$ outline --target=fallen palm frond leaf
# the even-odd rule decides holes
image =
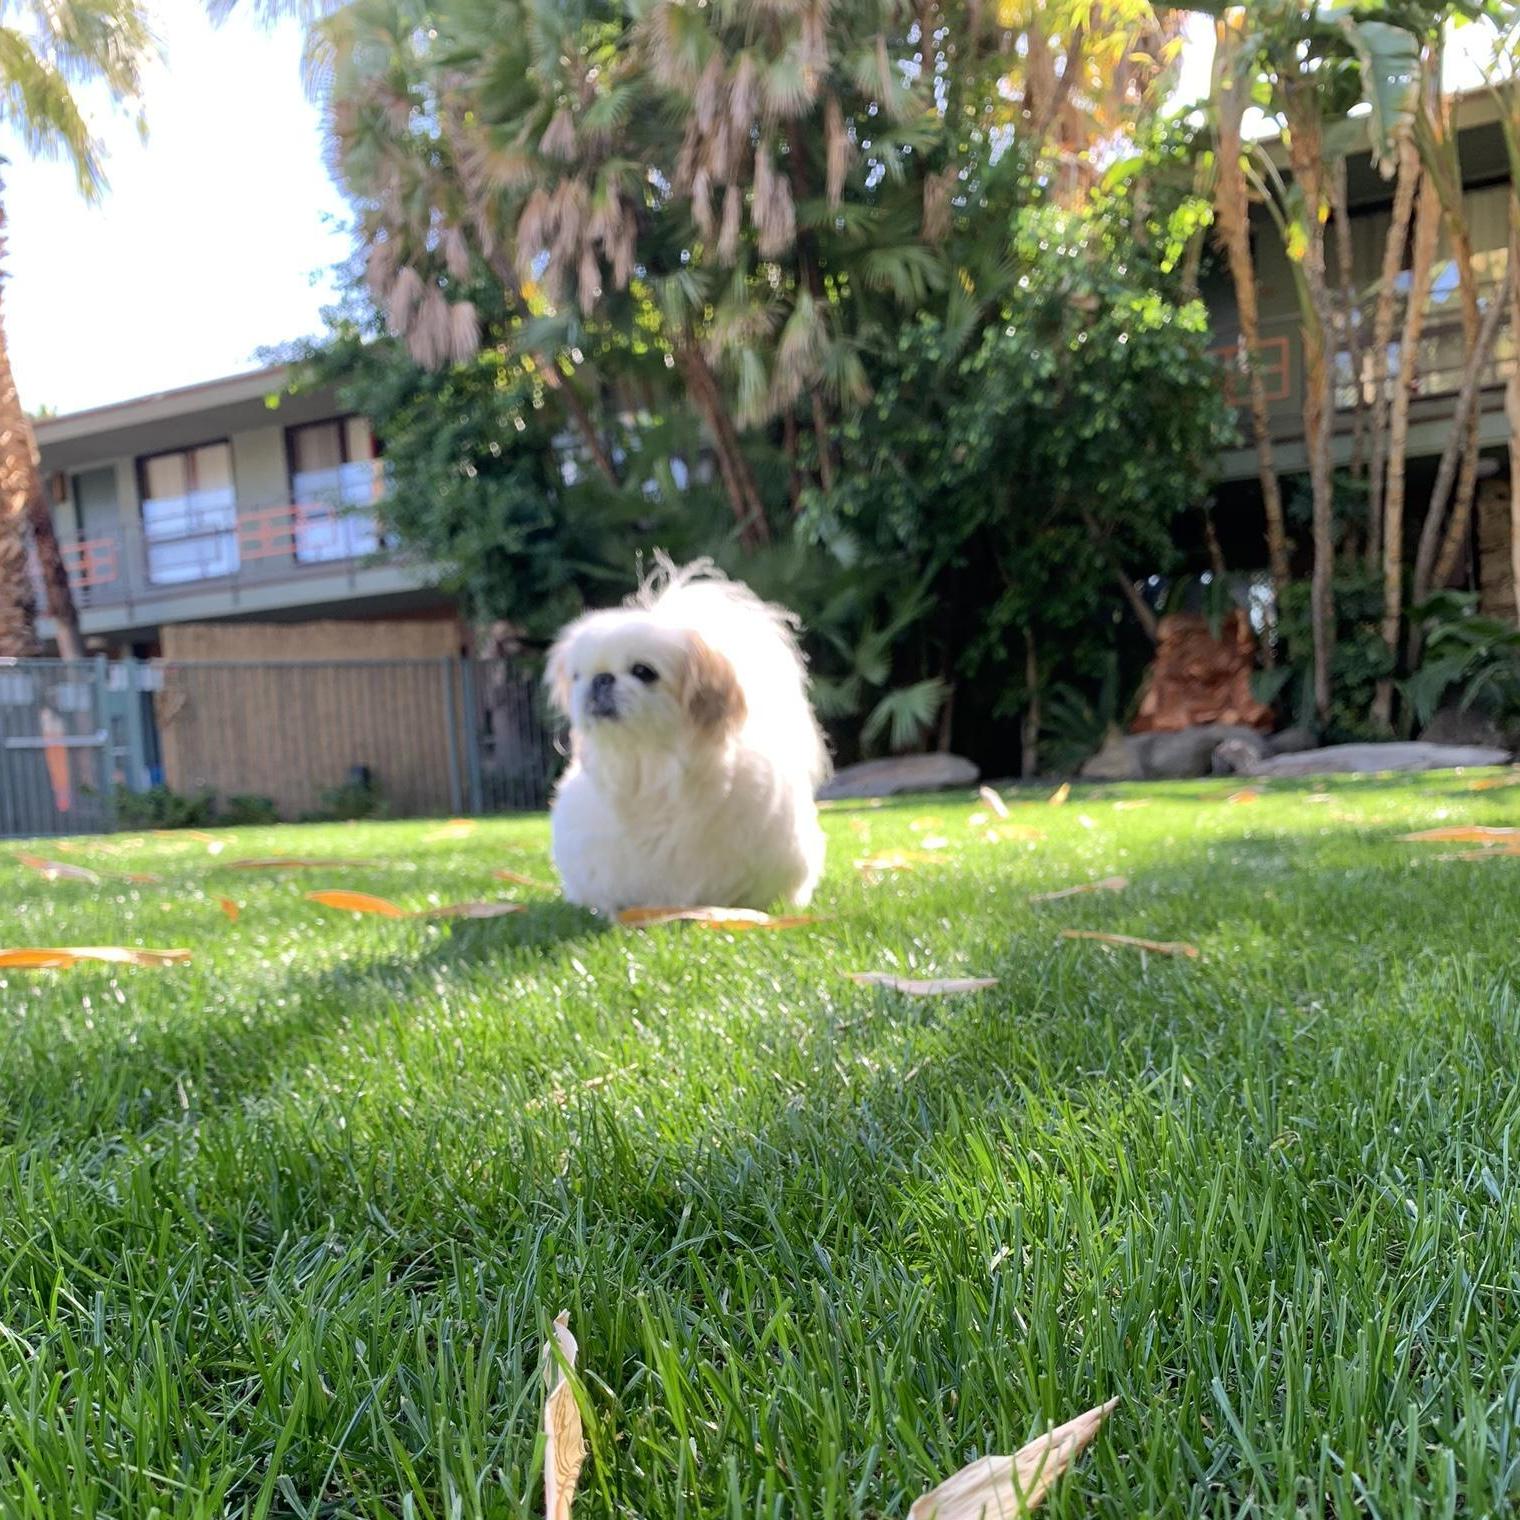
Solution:
[[[989,786],[984,785],[978,788],[978,795],[982,802],[999,818],[1006,819],[1009,815],[1008,808],[999,793]]]
[[[1047,800],[1049,805],[1056,806],[1064,805],[1069,799],[1071,792],[1071,782],[1063,782]]]
[[[755,910],[709,906],[683,907],[648,906],[623,909],[616,914],[616,921],[624,926],[647,928],[675,922],[690,922],[706,928],[732,930],[765,929],[769,930],[790,928],[817,922],[811,915],[792,915],[774,916]]]
[[[149,872],[127,872],[122,874],[122,880],[132,884],[161,884],[163,880],[162,876]]]
[[[219,897],[217,901],[221,910],[232,922],[236,922],[240,915],[240,906],[233,900],[226,897]]]
[[[98,886],[102,879],[97,873],[81,866],[51,860],[24,853],[17,857],[23,865],[42,874],[47,881],[54,882],[61,880],[77,881]]]
[[[1090,940],[1108,945],[1141,950],[1158,954],[1196,958],[1201,954],[1198,948],[1185,942],[1163,942],[1120,934],[1070,928],[1060,930],[1061,938]]]
[[[973,992],[989,989],[998,985],[998,978],[913,979],[880,972],[846,972],[850,979],[861,986],[878,986],[913,996],[931,996]]]
[[[976,1460],[922,1496],[910,1507],[907,1520],[1012,1520],[1039,1506],[1050,1489],[1094,1438],[1118,1400],[1111,1400],[1036,1438],[1012,1456],[988,1456]]]
[[[1241,805],[1257,802],[1262,794],[1259,790],[1252,788],[1245,788],[1229,794],[1225,799],[1228,804]]]
[[[1440,827],[1398,836],[1399,842],[1499,842],[1520,839],[1520,827],[1464,825]]]
[[[553,885],[527,875],[508,869],[499,869],[491,872],[492,878],[511,884],[530,887],[542,890],[554,890]]]
[[[549,1391],[544,1403],[543,1422],[545,1437],[544,1481],[546,1520],[570,1520],[575,1492],[586,1452],[581,1417],[568,1374],[574,1369],[579,1346],[568,1328],[569,1312],[563,1310],[553,1322],[553,1340],[544,1346],[545,1381]]]
[[[524,905],[512,902],[498,901],[468,901],[415,911],[411,916],[434,918],[492,919],[526,911]]]
[[[37,969],[64,969],[82,962],[158,967],[186,963],[192,958],[189,949],[149,949],[109,946],[32,948],[31,947],[0,951],[0,968]]]
[[[1127,888],[1129,884],[1128,878],[1121,876],[1111,876],[1099,880],[1078,884],[1061,889],[1032,895],[1027,900],[1031,904],[1054,901],[1082,894],[1101,891],[1121,891]]]

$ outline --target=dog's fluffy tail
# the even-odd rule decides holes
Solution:
[[[664,553],[656,553],[654,567],[628,602],[665,622],[698,630],[705,641],[733,665],[745,694],[749,715],[748,740],[770,750],[782,743],[797,744],[797,735],[808,735],[809,754],[785,756],[793,762],[803,758],[815,787],[829,774],[830,764],[825,743],[808,699],[806,664],[798,643],[799,618],[785,608],[762,601],[747,585],[728,579],[710,559],[700,559],[679,567]]]

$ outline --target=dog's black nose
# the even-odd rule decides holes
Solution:
[[[612,719],[618,717],[618,708],[614,685],[615,677],[612,673],[603,672],[594,675],[590,681],[588,711],[593,718]]]

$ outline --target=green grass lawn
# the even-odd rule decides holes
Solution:
[[[1041,1429],[1115,1395],[1122,1401],[1094,1446],[1051,1497],[1051,1513],[1076,1515],[1502,1514],[1520,1500],[1520,858],[1465,862],[1396,834],[1443,823],[1520,823],[1520,792],[1444,778],[1274,787],[1242,806],[1225,783],[1075,792],[1064,807],[1017,802],[1004,829],[1045,835],[989,842],[966,795],[829,811],[831,858],[814,925],[775,933],[608,929],[544,892],[491,880],[494,868],[549,876],[544,820],[486,820],[463,840],[418,823],[234,831],[220,856],[188,836],[32,847],[119,876],[102,888],[43,880],[0,846],[0,944],[189,946],[191,965],[0,974],[0,1516],[473,1516],[538,1514],[539,1349],[555,1311],[567,1307],[580,1342],[590,1447],[576,1516],[660,1520],[903,1515],[920,1491],[980,1453],[1011,1451]],[[304,902],[302,891],[339,886],[404,903],[517,896],[529,911],[487,923],[359,918]],[[860,969],[1001,978],[992,993],[917,1001],[846,979]],[[1163,958],[1058,937],[1064,925],[1195,943],[1201,959]],[[257,873],[227,870],[235,855],[369,856],[372,867]],[[853,859],[945,838],[910,870],[868,879]],[[1030,907],[1028,894],[1119,873],[1130,887]]]

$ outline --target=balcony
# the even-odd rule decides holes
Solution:
[[[152,606],[159,619],[173,616],[173,600],[226,595],[227,611],[234,611],[243,591],[308,580],[330,582],[335,573],[354,584],[362,570],[395,560],[369,509],[319,500],[226,510],[216,514],[184,514],[149,531],[139,522],[126,523],[109,533],[60,544],[78,610],[130,612]]]
[[[1463,329],[1447,303],[1433,309],[1422,333],[1410,411],[1411,449],[1413,453],[1440,453],[1462,380],[1464,347]],[[1271,437],[1280,446],[1279,467],[1290,471],[1307,467],[1303,451],[1303,361],[1301,327],[1297,317],[1275,317],[1261,321],[1261,364]],[[1361,355],[1361,376],[1354,374],[1350,354],[1343,349],[1334,356],[1334,448],[1338,464],[1349,460],[1358,388],[1369,408],[1377,390],[1370,331],[1363,330],[1367,343]],[[1240,411],[1241,444],[1222,460],[1226,479],[1254,474],[1244,353],[1238,338],[1210,350],[1222,362],[1225,398]],[[1503,419],[1503,386],[1517,363],[1516,335],[1502,325],[1489,363],[1481,377],[1479,398],[1480,434],[1486,446],[1508,436]],[[1387,394],[1392,395],[1401,363],[1397,336],[1388,351]],[[1218,323],[1224,333],[1231,331],[1226,319]]]

